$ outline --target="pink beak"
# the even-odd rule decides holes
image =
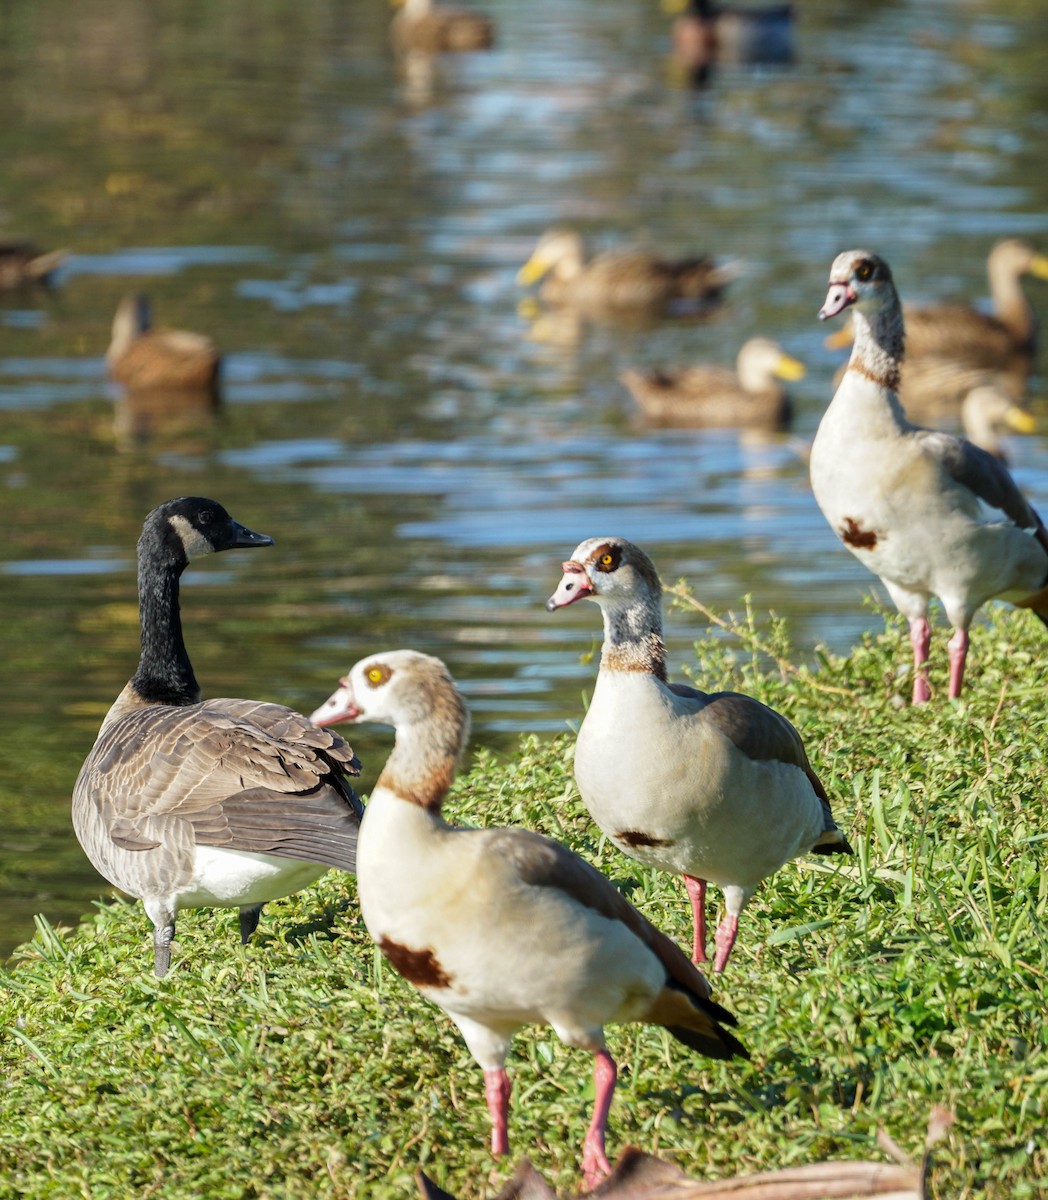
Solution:
[[[573,603],[578,600],[594,594],[595,590],[583,566],[572,560],[562,563],[563,577],[555,592],[547,602],[546,607],[550,612]]]
[[[339,681],[343,685],[337,690],[320,706],[310,715],[309,720],[319,728],[339,723],[356,721],[363,715],[361,709],[356,705],[348,677]]]
[[[835,283],[831,281],[826,300],[818,315],[820,320],[824,320],[836,315],[855,302],[858,298],[856,293],[847,282]]]

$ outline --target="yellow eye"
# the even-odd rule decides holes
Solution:
[[[860,282],[866,282],[873,276],[873,265],[868,261],[863,260],[856,268],[856,275]]]
[[[372,686],[378,686],[385,683],[390,679],[392,672],[385,664],[376,664],[367,669],[365,673],[365,677],[368,683]]]
[[[613,555],[609,553],[606,553],[601,556],[600,561],[601,565],[606,566],[611,566],[614,560]]]

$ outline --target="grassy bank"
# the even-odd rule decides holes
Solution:
[[[940,1196],[1036,1196],[1048,1185],[1048,1044],[1044,992],[1048,974],[1045,632],[1030,615],[1003,611],[975,631],[967,702],[896,708],[891,697],[908,693],[909,642],[894,621],[844,659],[826,658],[816,674],[793,668],[782,629],[715,631],[697,647],[690,673],[706,687],[739,686],[784,711],[797,723],[857,854],[849,863],[812,857],[786,867],[764,885],[744,915],[735,955],[716,996],[736,1013],[753,1061],[721,1065],[693,1055],[659,1031],[634,1026],[609,1032],[622,1073],[609,1128],[610,1154],[631,1143],[673,1158],[695,1176],[714,1176],[828,1157],[880,1157],[872,1137],[881,1124],[906,1148],[918,1152],[932,1103],[952,1106],[958,1121],[938,1152],[934,1187]],[[0,1197],[273,1197],[407,1197],[418,1166],[463,1198],[487,1195],[492,1172],[482,1078],[448,1020],[381,964],[355,909],[353,879],[331,872],[309,891],[269,906],[252,945],[239,946],[234,913],[183,913],[172,972],[161,982],[152,977],[148,921],[139,905],[107,903],[73,932],[44,926],[0,981]],[[550,833],[592,859],[660,926],[687,946],[690,914],[680,881],[644,870],[604,844],[578,800],[571,776],[571,738],[525,741],[516,756],[478,755],[455,788],[448,817],[475,824],[523,824]],[[525,1152],[562,1192],[578,1186],[578,1162],[591,1100],[589,1057],[540,1030],[521,1034],[509,1065],[516,1082],[510,1128],[514,1160]],[[932,673],[945,691],[945,637],[938,638]],[[364,755],[369,733],[354,737]]]

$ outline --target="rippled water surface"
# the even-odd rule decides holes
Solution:
[[[202,563],[186,574],[183,601],[190,652],[207,693],[261,696],[310,710],[357,656],[390,645],[412,645],[444,656],[471,698],[477,739],[511,750],[517,730],[558,731],[579,717],[595,668],[580,658],[599,638],[595,608],[545,613],[561,560],[587,535],[620,532],[649,548],[665,578],[687,577],[703,601],[724,610],[751,593],[758,610],[787,614],[799,655],[821,642],[843,651],[876,616],[861,604],[873,581],[835,542],[810,496],[804,459],[838,361],[815,318],[835,253],[868,244],[889,258],[905,299],[986,295],[985,254],[995,238],[1020,233],[1048,247],[1048,89],[1042,63],[1048,11],[1036,0],[798,0],[797,62],[788,68],[720,68],[704,91],[687,89],[667,65],[667,23],[654,0],[487,0],[500,29],[498,49],[399,73],[388,52],[384,0],[152,5],[142,0],[15,0],[0,16],[0,141],[3,151],[0,233],[71,250],[52,291],[0,299],[0,477],[7,533],[0,543],[0,651],[7,666],[0,725],[2,948],[28,936],[34,911],[69,920],[105,889],[78,849],[67,821],[70,788],[104,711],[132,670],[138,652],[132,552],[145,511],[187,491],[216,496],[242,521],[277,538],[274,550]],[[593,247],[639,242],[678,255],[705,249],[742,266],[726,306],[708,319],[629,329],[527,316],[515,275],[542,229],[556,222],[583,229]],[[730,360],[751,333],[771,334],[808,366],[790,435],[762,442],[730,432],[643,430],[617,377],[623,366]],[[105,379],[103,357],[116,302],[128,289],[148,290],[159,322],[209,332],[226,353],[222,410],[181,412],[140,433]],[[1036,435],[1009,446],[1015,471],[1035,501],[1048,508],[1048,451]],[[384,732],[356,731],[368,787],[390,743]],[[701,624],[670,617],[671,661],[681,663]],[[1048,286],[1032,284],[1034,305],[1048,311]]]

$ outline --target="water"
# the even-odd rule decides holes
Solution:
[[[579,659],[600,637],[593,606],[546,614],[561,562],[584,536],[621,533],[647,546],[667,580],[686,575],[704,603],[725,610],[751,593],[759,610],[786,614],[800,655],[821,641],[842,652],[876,618],[861,604],[874,582],[837,544],[811,499],[803,457],[838,365],[816,320],[831,259],[843,248],[868,244],[890,259],[905,299],[986,295],[985,252],[997,237],[1019,233],[1048,246],[1047,93],[1041,61],[1048,13],[1030,0],[901,0],[863,7],[848,0],[802,0],[793,67],[721,69],[702,93],[678,86],[667,69],[667,24],[653,0],[488,0],[500,32],[496,51],[433,63],[429,78],[399,76],[386,47],[387,6],[379,0],[152,5],[136,0],[20,0],[0,16],[0,140],[6,165],[0,231],[72,250],[52,292],[0,300],[0,480],[7,535],[0,544],[0,651],[9,671],[0,704],[1,950],[28,936],[33,912],[69,921],[106,889],[80,854],[67,821],[70,788],[103,714],[137,659],[132,552],[145,511],[174,494],[207,493],[278,542],[274,550],[203,563],[185,576],[186,639],[206,692],[267,697],[310,710],[358,656],[407,644],[444,656],[470,696],[476,739],[511,752],[518,731],[557,732],[579,718],[595,667]],[[743,264],[726,306],[708,320],[630,329],[527,319],[514,275],[543,229],[557,222],[582,228],[593,247],[642,242],[674,255],[704,250]],[[771,334],[808,366],[790,436],[758,442],[730,432],[643,431],[617,378],[622,367],[730,360],[751,333]],[[158,323],[208,331],[226,352],[224,405],[217,417],[188,414],[138,439],[121,432],[102,360],[117,300],[131,288],[149,290]],[[1048,448],[1036,436],[1009,445],[1015,472],[1035,502],[1048,508]],[[390,742],[385,732],[353,731],[369,786]],[[671,664],[683,661],[702,624],[675,613],[670,619]],[[1030,291],[1044,313],[1048,287]]]

